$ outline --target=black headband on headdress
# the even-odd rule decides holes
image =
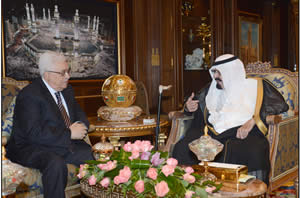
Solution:
[[[212,66],[214,66],[222,64],[233,61],[234,60],[238,59],[238,57],[237,56],[233,56],[233,57],[223,60],[214,62]]]

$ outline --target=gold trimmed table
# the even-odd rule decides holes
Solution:
[[[223,186],[219,192],[215,193],[209,195],[208,198],[234,198],[238,197],[253,198],[265,198],[267,187],[265,183],[257,179],[255,180],[249,181],[248,183],[244,184],[243,188],[239,191],[237,192],[235,187],[234,189],[234,184],[226,182],[223,182]],[[82,193],[86,196],[91,198],[104,197],[112,197],[119,198],[124,197],[120,190],[120,189],[111,192],[105,188],[102,187],[99,183],[93,186],[90,186],[87,181],[88,180],[82,180],[80,181],[81,187],[81,193]],[[125,196],[129,198],[134,198],[135,196],[131,193],[129,193]]]
[[[102,135],[109,138],[110,143],[111,143],[116,147],[120,147],[119,139],[123,137],[130,137],[147,136],[152,135],[155,140],[156,119],[156,115],[144,116],[140,116],[132,120],[124,122],[117,122],[107,121],[103,120],[98,117],[89,117],[91,132],[88,133],[89,137],[102,137]],[[158,140],[159,146],[164,144],[167,137],[168,128],[170,124],[168,117],[165,115],[160,115],[160,130]],[[154,118],[155,122],[150,124],[144,124],[143,119],[150,119]]]
[[[258,179],[254,179],[244,184],[240,183],[239,186],[239,190],[237,190],[235,182],[223,182],[222,181],[223,185],[219,192],[213,194],[208,197],[210,198],[234,198],[239,197],[239,198],[243,197],[260,198],[266,198],[267,186],[265,183]]]

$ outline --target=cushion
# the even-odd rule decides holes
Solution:
[[[8,84],[2,84],[1,87],[1,99],[2,103],[1,108],[2,108],[1,110],[2,116],[4,112],[6,112],[10,104],[14,97],[18,94],[20,90],[17,86]]]
[[[2,113],[1,122],[1,134],[2,136],[6,136],[8,141],[12,131],[13,117],[14,110],[16,98],[16,96],[15,96],[9,105],[6,111],[3,115]]]
[[[285,118],[289,117],[294,115],[294,111],[296,107],[297,109],[298,103],[297,94],[295,85],[294,85],[290,79],[286,74],[278,73],[271,73],[267,74],[251,74],[247,76],[254,77],[259,77],[264,78],[271,82],[277,90],[281,93],[284,98],[286,102],[289,106],[289,110],[286,112],[282,113],[282,117]]]

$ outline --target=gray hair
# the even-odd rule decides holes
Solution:
[[[39,64],[39,70],[41,78],[45,72],[50,69],[51,70],[54,66],[57,63],[66,61],[66,58],[61,54],[57,52],[51,51],[46,51],[40,56],[38,66]]]

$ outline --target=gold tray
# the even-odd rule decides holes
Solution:
[[[237,182],[240,175],[243,174],[248,174],[248,170],[247,166],[243,165],[230,164],[226,163],[210,162],[208,162],[208,171],[216,176],[218,180],[225,181],[232,181]],[[204,168],[203,163],[198,164],[200,165],[194,165],[192,166],[196,173],[200,174],[204,172],[205,169]]]

